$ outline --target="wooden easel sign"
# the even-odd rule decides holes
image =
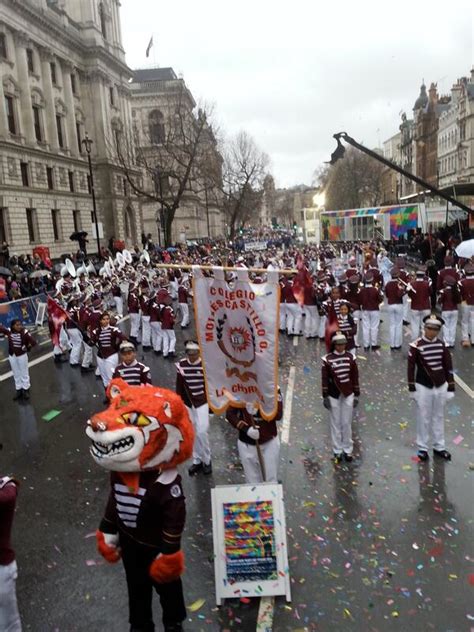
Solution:
[[[216,602],[219,606],[225,598],[259,597],[285,595],[287,601],[291,601],[290,582],[285,517],[282,486],[278,484],[265,483],[257,485],[235,485],[218,486],[211,490],[216,594]]]

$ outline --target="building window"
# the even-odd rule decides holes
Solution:
[[[40,142],[43,140],[41,122],[41,118],[40,107],[37,105],[33,105],[33,114],[34,124],[35,136],[37,141]]]
[[[91,194],[92,194],[92,182],[91,177],[88,173],[87,178],[87,183],[88,193]]]
[[[76,78],[75,74],[71,74],[70,76],[72,93],[75,95],[77,94],[77,89]]]
[[[94,211],[91,211],[91,222],[94,223],[95,223],[95,216]]]
[[[29,181],[28,163],[22,162],[20,162],[20,166],[21,172],[22,182],[23,186],[28,187],[30,186]]]
[[[27,61],[28,73],[33,74],[34,72],[34,63],[33,50],[31,49],[26,49]]]
[[[57,74],[56,63],[52,62],[50,63],[51,79],[53,85],[57,85]]]
[[[151,144],[162,144],[165,140],[165,135],[164,118],[162,112],[158,110],[153,110],[149,116],[149,128],[150,138]]]
[[[36,239],[37,235],[36,214],[36,209],[28,208],[26,210],[27,227],[28,227],[29,242],[34,243],[38,240]]]
[[[126,178],[123,178],[123,194],[125,197],[128,196],[128,183]]]
[[[69,171],[68,173],[69,185],[70,192],[74,192],[75,189],[74,184],[74,173],[73,171]]]
[[[80,211],[78,210],[73,210],[73,218],[74,232],[78,232],[82,229],[81,228]]]
[[[8,58],[7,54],[6,37],[5,33],[0,33],[0,58],[4,59]]]
[[[64,148],[64,140],[62,122],[62,118],[60,115],[56,115],[56,125],[57,129],[58,143],[60,148]]]
[[[80,123],[76,121],[76,134],[77,138],[78,146],[79,153],[82,153],[83,150],[82,143],[81,125]]]
[[[46,167],[47,181],[49,191],[54,189],[53,168],[51,167]]]
[[[103,3],[100,3],[99,8],[99,13],[100,27],[102,35],[105,40],[107,39],[107,35],[106,22],[105,12],[104,8]]]
[[[110,88],[109,86],[109,93],[110,105],[113,106],[115,105],[114,88],[112,85]]]
[[[60,228],[60,211],[56,209],[52,209],[51,212],[52,223],[53,229],[54,241],[60,241],[61,237]]]
[[[0,208],[0,243],[7,242],[8,242],[6,227],[6,209],[2,208]]]
[[[8,125],[9,132],[14,135],[17,133],[16,129],[16,125],[14,107],[14,97],[6,95],[5,98],[5,105],[7,117]]]

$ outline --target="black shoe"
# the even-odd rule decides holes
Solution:
[[[67,358],[63,355],[54,355],[54,362],[57,363],[63,363],[67,361]]]
[[[372,345],[372,350],[375,351],[380,349],[380,345]]]
[[[333,458],[333,460],[334,464],[338,464],[341,463],[342,459],[342,454],[338,454],[334,453]]]
[[[437,450],[433,449],[433,455],[436,457],[449,461],[451,460],[451,455],[449,451],[445,450]]]
[[[390,347],[391,352],[392,351],[394,351],[398,348],[396,347]]]
[[[419,460],[421,461],[425,461],[429,460],[429,455],[427,451],[423,450],[418,450],[417,455]]]
[[[149,351],[153,348],[150,346],[144,346],[142,347],[143,351]]]
[[[158,356],[162,355],[162,351],[155,350],[154,353],[154,354]]]
[[[191,476],[193,476],[199,472],[203,470],[203,464],[201,463],[197,463],[199,464],[193,464],[188,470],[188,474]]]
[[[405,326],[409,326],[410,324],[410,322],[406,320],[403,320],[403,325]]]
[[[28,400],[30,399],[29,389],[23,389],[23,399]]]
[[[364,351],[366,351],[370,350],[370,347],[368,346],[364,346]]]
[[[176,357],[176,353],[174,352],[170,352],[169,355],[169,357],[174,358]]]
[[[184,628],[183,628],[181,623],[178,623],[174,624],[165,624],[164,627],[164,632],[184,632]]]
[[[71,364],[70,362],[70,367],[73,368],[78,368],[80,366],[79,363]]]
[[[87,373],[95,371],[95,368],[93,367],[82,367],[81,365],[81,373]]]
[[[208,475],[212,474],[212,464],[211,462],[208,464],[203,464],[203,469],[202,467],[203,473],[204,475]]]
[[[13,401],[18,401],[22,399],[23,399],[23,389],[19,389],[18,391],[17,389],[15,396],[13,397]]]
[[[352,454],[348,454],[344,453],[343,455],[346,462],[352,462],[353,460],[353,456]]]

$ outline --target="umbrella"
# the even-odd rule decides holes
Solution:
[[[460,243],[455,250],[459,257],[468,259],[474,256],[474,239],[470,239]]]
[[[49,274],[51,273],[47,270],[35,270],[28,276],[31,278],[39,278],[43,277],[51,275]]]
[[[13,276],[13,272],[8,269],[0,266],[0,276]]]
[[[171,253],[176,252],[177,252],[178,249],[173,247],[168,247],[166,250]]]

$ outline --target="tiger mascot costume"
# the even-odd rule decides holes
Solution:
[[[121,557],[125,570],[128,589],[130,632],[151,632],[155,629],[152,613],[152,595],[154,587],[159,595],[162,608],[165,632],[180,632],[186,615],[181,579],[184,568],[184,556],[179,545],[185,521],[185,498],[176,466],[192,455],[194,433],[185,405],[178,395],[163,388],[130,386],[120,379],[114,379],[107,390],[111,403],[105,411],[95,414],[87,423],[86,433],[92,443],[90,451],[96,463],[110,471],[111,489],[104,516],[96,533],[98,550],[108,562],[116,563]]]

